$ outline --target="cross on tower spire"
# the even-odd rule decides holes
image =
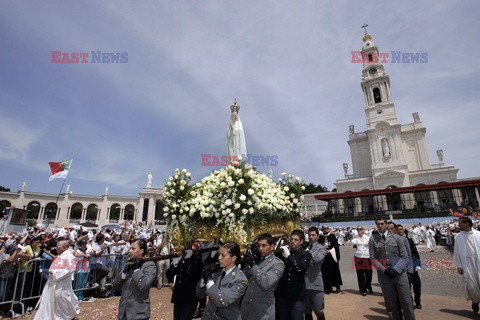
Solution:
[[[367,29],[366,29],[368,26],[368,24],[363,23],[365,24],[360,28],[363,28],[365,32],[365,36],[367,33]]]

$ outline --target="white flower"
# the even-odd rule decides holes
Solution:
[[[173,194],[171,195],[175,194],[175,190],[173,188],[170,192],[170,194]]]
[[[184,186],[180,186],[180,190],[184,191],[183,190],[186,188]]]
[[[187,169],[182,169],[182,171],[180,171],[184,174],[186,174],[188,172]]]
[[[303,186],[301,188],[303,192],[305,190],[305,186]]]
[[[188,171],[185,175],[186,177],[190,177],[191,175],[190,171],[189,173]]]
[[[172,181],[173,179],[173,177],[169,177],[169,181]]]
[[[295,194],[293,193],[291,193],[290,196],[291,198],[295,198]]]
[[[229,181],[228,184],[229,187],[233,187],[235,185],[234,181]]]
[[[298,201],[299,200],[295,198],[294,200],[293,198],[293,202],[295,205]]]
[[[168,208],[167,206],[163,208],[164,213],[165,212],[168,212],[169,210],[169,206]]]
[[[231,206],[232,205],[232,201],[229,199],[228,198],[225,202],[226,207],[227,206]]]
[[[304,197],[302,194],[299,199],[301,201],[305,200],[304,199]]]
[[[176,219],[176,215],[174,214],[170,217],[174,220]]]
[[[238,184],[244,184],[244,178],[243,180],[242,178],[238,180]]]
[[[242,208],[242,214],[246,215],[248,212],[248,210],[244,208],[243,210]]]
[[[239,198],[241,201],[245,201],[246,200],[246,196],[243,194],[242,195],[241,194]]]
[[[285,193],[286,192],[290,191],[289,190],[289,189],[286,185],[284,188]]]
[[[285,177],[287,175],[286,172],[282,172],[281,175]]]
[[[248,192],[249,195],[253,195],[254,194],[254,190],[250,188],[249,188],[247,192]]]
[[[300,177],[297,176],[295,179],[296,181],[300,181],[301,180]]]
[[[234,217],[234,213],[232,211],[229,215],[229,217],[233,218]]]
[[[235,203],[234,208],[235,209],[236,209],[240,208],[240,204],[239,203]]]
[[[249,213],[252,214],[254,213],[254,208],[252,207],[249,208]]]

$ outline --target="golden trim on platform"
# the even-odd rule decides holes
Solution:
[[[228,232],[228,230],[217,227],[211,227],[200,225],[195,228],[188,230],[182,230],[178,227],[171,228],[171,239],[176,251],[180,252],[191,248],[191,244],[195,241],[212,241],[217,242],[236,241],[240,246],[243,253],[247,246],[247,245],[251,244],[257,236],[263,233],[270,233],[273,237],[283,236],[289,236],[292,231],[300,227],[300,225],[293,220],[283,221],[284,222],[279,221],[256,225],[251,227],[250,230],[246,230],[244,225],[237,224],[233,232]]]

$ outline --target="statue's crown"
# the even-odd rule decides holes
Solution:
[[[238,112],[240,108],[241,107],[237,104],[236,99],[235,99],[234,103],[230,106],[232,114],[234,112],[238,113]]]

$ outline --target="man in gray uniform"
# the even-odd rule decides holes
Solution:
[[[318,320],[325,320],[324,309],[324,288],[321,268],[325,255],[325,246],[319,243],[319,232],[317,227],[311,226],[308,231],[309,242],[308,249],[312,256],[309,267],[307,269],[305,277],[306,292],[305,313],[305,320],[313,320],[312,309]]]
[[[275,319],[275,300],[274,293],[276,286],[284,271],[285,266],[282,260],[274,255],[275,245],[275,239],[269,234],[266,233],[259,236],[257,243],[261,259],[257,260],[251,261],[252,267],[244,273],[249,279],[246,291],[241,306],[242,320],[268,320]]]
[[[415,318],[412,300],[411,298],[407,274],[408,262],[408,257],[407,250],[403,242],[398,235],[388,232],[386,220],[380,218],[376,220],[377,231],[373,232],[369,242],[369,250],[372,263],[372,267],[377,269],[378,280],[382,290],[389,319],[396,320],[401,319],[396,307],[396,295],[399,299],[405,320],[414,320]]]

